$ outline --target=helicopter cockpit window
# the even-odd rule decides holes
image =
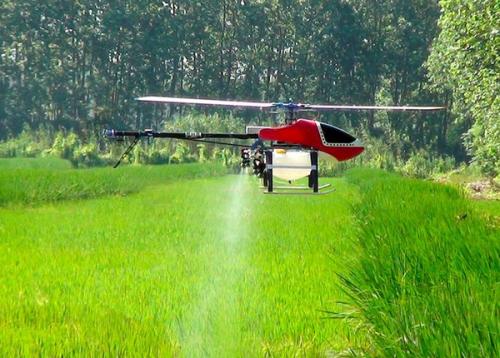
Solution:
[[[322,123],[320,125],[325,139],[327,143],[351,143],[357,139],[346,132],[334,126]]]

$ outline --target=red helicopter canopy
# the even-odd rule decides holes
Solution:
[[[341,162],[352,158],[362,153],[364,149],[360,141],[353,136],[339,128],[325,123],[306,119],[299,119],[292,123],[274,128],[264,128],[259,131],[259,138],[263,140],[267,140],[299,145],[312,148],[326,153],[334,157]]]

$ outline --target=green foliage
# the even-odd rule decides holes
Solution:
[[[422,66],[429,52],[429,46],[436,33],[440,6],[433,0],[403,1],[299,1],[283,2],[266,0],[257,2],[241,1],[181,1],[161,3],[157,1],[121,2],[83,0],[58,6],[54,0],[43,2],[28,0],[20,2],[9,0],[0,4],[0,139],[18,136],[26,122],[34,130],[46,124],[68,132],[73,131],[87,144],[94,142],[87,138],[105,128],[136,128],[241,131],[243,122],[269,123],[268,115],[247,111],[234,111],[234,119],[224,110],[203,109],[196,112],[182,106],[156,106],[138,105],[132,98],[147,94],[246,99],[273,101],[293,99],[304,102],[418,104],[444,102],[425,86],[425,70]],[[374,135],[382,133],[394,143],[401,142],[400,148],[389,148],[394,156],[401,157],[401,147],[410,144],[415,147],[459,156],[460,149],[448,145],[447,118],[438,114],[427,117],[409,114],[392,114],[384,118],[366,113],[325,114],[324,120]],[[174,145],[168,143],[163,153],[144,148],[139,159],[130,157],[131,162],[166,162],[175,151]],[[190,148],[191,153],[197,153],[194,143]],[[213,148],[206,147],[208,157]]]
[[[433,176],[437,174],[444,173],[452,171],[455,167],[455,162],[453,158],[449,157],[444,158],[440,157],[436,159],[431,157],[425,152],[420,152],[413,155],[400,167],[398,169],[402,174],[413,177],[418,178],[428,178]]]
[[[35,157],[41,155],[45,149],[50,147],[52,139],[52,135],[50,131],[43,127],[36,131],[34,131],[27,125],[25,125],[21,133],[16,137],[9,140],[3,141],[0,142],[0,158],[19,157]]]
[[[80,166],[87,167],[103,165],[104,161],[101,159],[97,141],[92,138],[86,143],[82,141],[75,132],[65,133],[61,131],[54,133],[44,129],[34,130],[26,127],[21,134],[16,138],[0,142],[0,157],[26,157],[30,158],[37,157],[54,157],[68,160],[75,167]]]
[[[454,111],[422,115],[418,113],[347,113],[325,114],[321,120],[356,130],[358,135],[388,144],[386,149],[367,161],[370,165],[391,170],[423,149],[433,156],[453,156],[458,163],[469,160],[464,145],[484,172],[493,177],[498,174],[500,131],[499,127],[498,32],[496,26],[497,0],[443,0],[439,38],[434,41],[433,54],[425,67],[433,39],[438,35],[439,4],[433,0],[397,1],[297,1],[219,2],[215,1],[193,2],[185,0],[161,3],[149,0],[136,3],[82,0],[60,7],[53,1],[9,1],[0,4],[0,139],[9,141],[0,144],[0,156],[38,156],[48,144],[34,145],[45,141],[22,129],[43,130],[48,126],[63,131],[65,137],[75,133],[81,142],[55,143],[55,153],[79,165],[98,165],[118,155],[95,152],[106,145],[91,136],[105,128],[150,128],[154,129],[240,131],[245,123],[263,124],[271,121],[259,113],[208,109],[192,110],[183,106],[139,106],[132,98],[146,94],[249,99],[271,101],[293,99],[303,102],[329,102],[363,104],[446,104]],[[134,163],[161,163],[200,159],[196,143],[188,144],[190,155],[177,152],[174,143],[139,147],[125,162]],[[206,157],[212,156],[213,146],[207,145]]]
[[[366,149],[362,156],[356,158],[358,166],[365,166],[378,169],[382,169],[392,171],[399,166],[401,162],[401,158],[397,158],[393,153],[390,146],[394,146],[394,143],[389,143],[384,139],[379,139],[367,137],[363,140]]]
[[[84,168],[109,165],[116,162],[130,142],[109,142],[100,149],[100,143],[96,138],[92,137],[85,141],[80,138],[73,132],[65,133],[61,131],[56,132],[53,136],[26,129],[21,136],[15,139],[0,143],[0,148],[10,148],[11,152],[20,156],[29,156],[27,152],[39,156],[60,158],[68,161],[75,167],[80,167]],[[450,157],[433,156],[423,151],[410,155],[406,161],[402,161],[392,154],[390,147],[396,145],[371,137],[365,137],[364,142],[366,149],[362,156],[352,161],[339,163],[327,156],[320,162],[320,175],[325,176],[336,176],[350,168],[361,166],[402,172],[406,175],[421,178],[430,177],[436,174],[453,170],[456,162]],[[240,171],[240,160],[239,151],[228,147],[202,143],[175,141],[165,141],[157,140],[140,142],[124,160],[123,164],[175,164],[213,161],[221,163],[235,173]],[[176,127],[178,131],[201,131],[214,132],[235,131],[234,127],[240,126],[239,120],[234,118],[224,119],[218,115],[210,116],[197,116],[189,115],[182,118],[177,118],[173,124],[169,124],[167,130],[172,130]],[[43,148],[44,143],[52,142],[48,148]],[[26,148],[36,148],[35,152],[28,152]],[[44,137],[44,142],[38,139]]]
[[[86,168],[107,165],[116,162],[130,142],[118,142],[106,141],[92,136],[85,140],[78,136],[73,131],[66,133],[62,131],[47,135],[43,130],[31,130],[27,127],[20,136],[0,143],[0,157],[52,157],[67,160],[75,167],[81,167]],[[211,144],[200,144],[175,141],[141,141],[124,160],[124,163],[137,164],[164,164],[169,163],[174,164],[198,162],[202,163],[211,160],[217,160],[227,166],[233,165],[236,159],[233,151],[227,149],[219,149]],[[238,121],[232,121],[234,126]],[[214,115],[214,119],[219,118]],[[206,118],[204,122],[209,122]],[[192,117],[188,118],[193,121]]]
[[[79,166],[90,167],[100,166],[104,164],[104,161],[100,158],[98,149],[96,143],[91,143],[82,145],[76,149],[74,151],[72,155],[71,160],[75,166]]]
[[[198,153],[198,161],[201,163],[203,163],[207,161],[206,146],[205,144],[199,144],[197,145]]]
[[[338,162],[331,160],[320,160],[320,175],[325,176],[335,176],[345,174],[346,171],[352,168],[361,167],[377,169],[381,169],[392,172],[397,172],[409,177],[420,178],[432,178],[438,175],[453,171],[457,166],[455,159],[450,156],[444,156],[434,155],[422,150],[405,155],[405,161],[394,155],[390,149],[391,143],[371,137],[366,137],[362,140],[366,150],[361,155],[353,160],[342,162]]]
[[[500,173],[500,100],[498,96],[500,92],[500,47],[498,23],[498,15],[500,11],[499,2],[494,0],[442,0],[441,4],[443,11],[439,23],[442,30],[439,36],[434,42],[432,54],[428,62],[432,82],[443,91],[451,92],[454,98],[452,111],[456,114],[459,121],[473,123],[465,138],[465,142],[474,162],[480,166],[484,173],[494,177]]]
[[[90,167],[101,166],[107,163],[101,154],[96,139],[92,138],[86,143],[79,138],[76,133],[72,132],[66,134],[60,131],[56,134],[51,147],[43,151],[41,155],[48,156],[54,156],[70,161],[74,167]]]
[[[74,157],[76,153],[77,149],[80,145],[79,139],[75,133],[71,132],[67,135],[62,132],[58,132],[54,140],[54,142],[49,152],[52,155],[74,162]]]
[[[52,170],[59,169],[70,169],[73,167],[69,161],[54,157],[32,158],[21,158],[17,157],[15,158],[0,158],[0,170],[25,169],[48,169]]]
[[[122,195],[140,190],[145,185],[160,184],[177,180],[196,178],[224,174],[228,170],[217,164],[192,164],[180,166],[161,166],[110,168],[100,168],[80,170],[67,170],[67,166],[59,165],[47,165],[48,159],[36,159],[40,163],[27,165],[26,160],[8,159],[13,162],[5,166],[4,161],[0,160],[0,172],[0,206],[15,204],[23,204],[38,205],[45,202],[54,202],[62,200],[68,200],[92,198],[108,195]]]
[[[184,142],[180,141],[176,143],[176,147],[175,151],[169,159],[170,164],[175,164],[186,163],[195,161],[195,159],[190,153],[189,148]]]
[[[351,264],[350,273],[344,276],[344,285],[355,301],[355,310],[370,332],[380,356],[445,357],[467,355],[481,357],[497,357],[498,307],[497,289],[500,266],[499,226],[485,223],[481,214],[455,189],[447,186],[416,180],[405,179],[393,174],[358,169],[348,172],[348,180],[359,186],[363,196],[361,201],[355,205],[360,230],[358,243],[360,248],[359,257]]]

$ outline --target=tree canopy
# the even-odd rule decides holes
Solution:
[[[65,1],[5,0],[0,5],[0,139],[18,135],[26,125],[34,129],[44,126],[72,129],[85,136],[107,127],[157,127],[180,109],[136,104],[134,97],[148,94],[276,101],[291,98],[297,101],[348,104],[453,104],[454,112],[425,116],[421,114],[333,114],[325,116],[324,120],[352,128],[366,136],[383,139],[394,154],[403,157],[420,150],[453,156],[459,160],[467,159],[460,135],[468,131],[467,146],[481,165],[490,165],[498,142],[498,127],[491,101],[496,101],[498,37],[494,27],[496,1],[442,1],[442,8],[433,0],[332,1],[304,0],[216,1],[158,0],[91,0]],[[451,42],[463,50],[463,59],[455,59]],[[441,34],[434,43],[434,53],[426,67],[432,43],[439,33],[438,22],[440,17]],[[472,80],[478,84],[468,89],[459,89]],[[492,138],[485,147],[477,138]],[[467,17],[468,7],[475,11],[475,17]],[[432,75],[430,83],[427,73],[429,67]],[[238,115],[250,119],[248,112]]]
[[[429,60],[429,65],[432,82],[444,92],[452,94],[454,99],[452,109],[458,121],[463,122],[468,122],[470,128],[465,135],[466,145],[469,152],[483,169],[488,173],[497,175],[500,171],[500,100],[498,95],[500,91],[500,29],[498,20],[500,13],[500,2],[492,0],[471,1],[467,0],[442,0],[441,4],[443,9],[439,24],[442,30],[434,43],[432,53]]]

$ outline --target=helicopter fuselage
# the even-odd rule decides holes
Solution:
[[[362,153],[365,149],[360,140],[341,129],[331,125],[313,120],[303,119],[298,119],[292,123],[277,127],[269,127],[260,129],[258,135],[261,140],[279,142],[296,145],[317,150],[329,154],[339,161],[343,161],[351,159]]]

